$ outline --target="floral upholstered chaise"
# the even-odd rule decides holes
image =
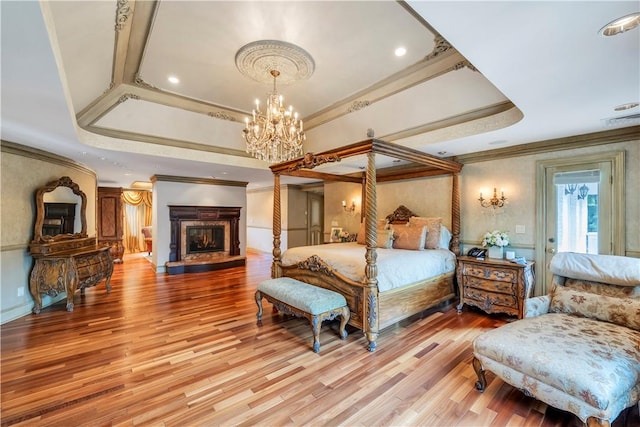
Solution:
[[[609,426],[624,409],[638,403],[640,399],[640,259],[616,256],[558,253],[551,260],[550,267],[553,277],[550,295],[527,299],[524,318],[480,335],[474,342],[474,367],[478,376],[477,388],[482,392],[486,386],[485,369],[527,394],[553,407],[573,413],[588,425]]]

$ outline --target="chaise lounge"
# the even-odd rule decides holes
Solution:
[[[573,413],[588,425],[608,426],[625,409],[640,401],[640,259],[605,255],[590,255],[570,253],[559,253],[551,260],[550,267],[553,277],[550,295],[527,299],[525,306],[525,318],[484,333],[475,339],[473,365],[478,377],[476,388],[482,392],[486,386],[485,369],[525,393],[553,407]]]

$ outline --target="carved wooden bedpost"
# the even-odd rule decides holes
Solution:
[[[273,217],[273,259],[271,273],[271,278],[277,278],[281,276],[280,264],[281,260],[281,208],[280,185],[280,174],[274,174]]]
[[[454,172],[452,175],[452,220],[452,237],[450,245],[451,251],[455,253],[456,257],[460,255],[460,220],[461,198],[459,184],[459,173]]]
[[[365,269],[366,281],[364,308],[363,319],[365,326],[364,331],[369,344],[368,349],[373,352],[376,348],[376,342],[379,330],[378,301],[376,250],[377,244],[377,210],[376,187],[376,180],[375,153],[367,153],[368,163],[366,173],[366,222],[365,227],[366,257],[366,265]]]

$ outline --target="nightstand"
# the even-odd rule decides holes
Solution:
[[[517,316],[520,320],[523,316],[524,300],[530,297],[534,284],[535,279],[533,265],[534,261],[527,261],[526,265],[517,264],[506,260],[494,259],[479,260],[473,257],[459,256],[457,262],[457,279],[459,288],[460,302],[457,308],[460,313],[464,304],[473,305],[489,313],[504,313]]]

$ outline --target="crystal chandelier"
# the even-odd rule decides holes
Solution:
[[[293,110],[291,105],[287,110],[283,106],[283,97],[277,93],[276,80],[280,73],[277,69],[269,71],[273,78],[273,92],[268,95],[265,112],[260,111],[260,102],[256,99],[255,108],[252,112],[252,118],[245,118],[245,128],[243,132],[247,144],[246,151],[254,157],[272,163],[282,162],[301,156],[303,152],[303,142],[306,138],[303,129],[303,122]]]

